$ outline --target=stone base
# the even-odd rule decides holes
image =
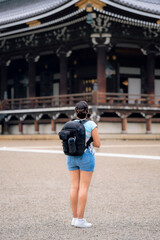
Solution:
[[[40,134],[39,131],[35,131],[34,134],[36,135]]]
[[[152,132],[150,131],[146,131],[146,134],[152,134]]]
[[[127,134],[127,131],[126,130],[122,130],[121,133],[123,134]]]

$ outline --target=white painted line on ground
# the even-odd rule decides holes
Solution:
[[[105,157],[109,157],[126,158],[143,159],[160,160],[160,156],[156,156],[142,155],[125,154],[108,153],[96,153],[96,156]],[[48,150],[28,149],[14,148],[2,147],[1,146],[0,151],[13,152],[22,152],[39,153],[43,153],[60,154],[64,154],[63,151],[55,150]]]
[[[143,147],[141,148],[146,147],[156,147],[160,148],[160,144],[158,145],[152,145],[154,144],[150,145],[149,144],[147,145],[142,144],[144,145],[125,145],[121,144],[123,145],[101,145],[101,148],[127,148],[132,147],[130,148],[134,147],[139,148]],[[17,148],[22,149],[20,148],[25,149],[29,149],[27,148],[32,149],[42,149],[40,148],[49,149],[49,148],[53,149],[55,148],[62,149],[62,146],[56,146],[52,145],[54,146],[28,146],[30,147],[26,146],[20,146]]]
[[[127,158],[142,159],[149,159],[156,160],[160,160],[160,156],[156,156],[142,155],[125,154],[121,154],[109,153],[96,153],[97,156],[108,157],[114,157]]]
[[[19,146],[18,149],[49,149],[50,148],[54,150],[54,148],[57,148],[62,149],[62,146],[28,146],[30,147],[26,146]],[[11,147],[14,148],[18,148],[16,147]]]
[[[138,145],[101,145],[101,148],[107,148],[105,147],[110,148],[108,147],[115,148],[121,148],[121,147],[125,148],[132,147],[130,148],[135,147],[133,148],[137,147],[136,148],[138,147],[139,148],[143,147],[141,148],[146,147],[159,147],[160,149],[160,144],[158,145],[152,145],[146,144],[148,145],[142,144],[144,145],[140,145],[136,144]]]
[[[1,149],[0,147],[0,151],[16,152],[25,152],[40,153],[50,153],[63,154],[63,151],[55,150],[48,150],[42,149],[44,150],[36,149],[29,149],[15,148],[2,147]]]

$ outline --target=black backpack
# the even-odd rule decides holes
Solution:
[[[84,124],[85,123],[89,120],[81,120],[79,121],[71,121],[67,122],[59,133],[59,138],[62,140],[63,150],[66,155],[74,156],[78,156],[83,154],[86,148],[88,148],[90,144],[93,140],[92,137],[86,142],[86,136]]]

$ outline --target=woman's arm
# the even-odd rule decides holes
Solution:
[[[100,144],[100,140],[98,130],[96,126],[92,131],[91,133],[93,140],[93,146],[99,148],[101,143]]]

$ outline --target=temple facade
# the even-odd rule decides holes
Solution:
[[[1,133],[48,133],[57,131],[63,122],[73,117],[73,109],[77,99],[86,99],[90,104],[90,117],[97,121],[101,132],[121,133],[120,132],[160,133],[160,104],[160,16],[160,1],[156,0],[131,1],[127,0],[75,0],[39,1],[0,0],[0,93],[1,105],[0,115]],[[49,106],[45,106],[48,98]]]

